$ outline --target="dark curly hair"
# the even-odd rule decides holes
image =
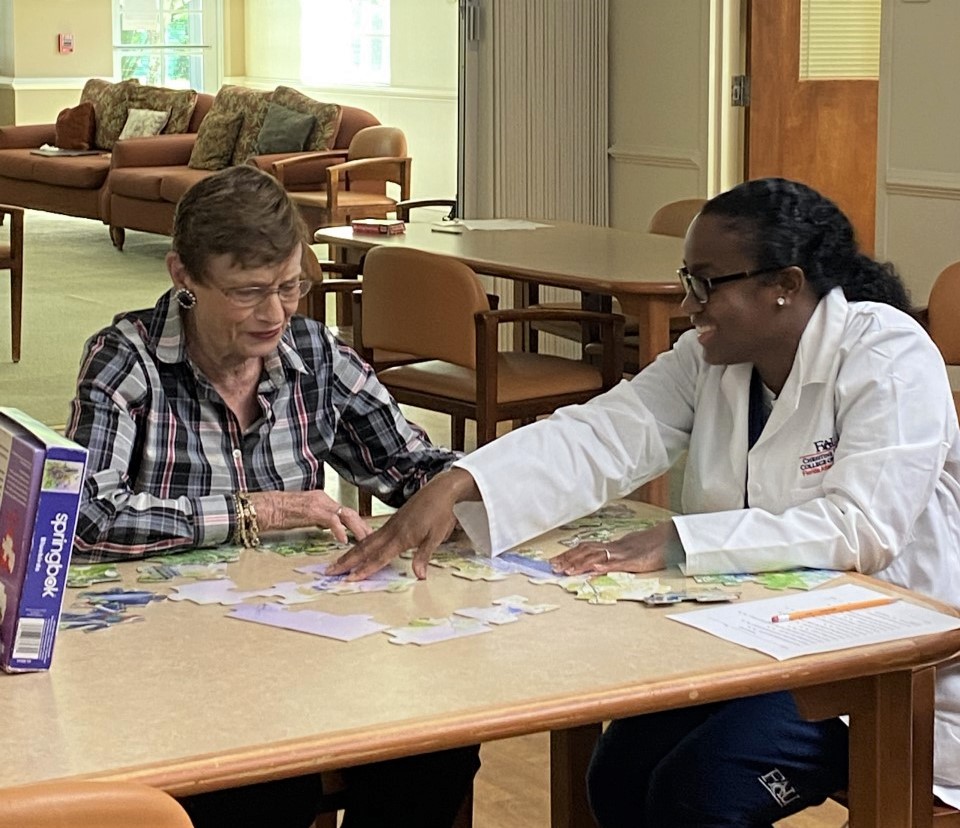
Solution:
[[[892,263],[880,263],[859,251],[852,223],[834,202],[804,184],[781,178],[766,178],[744,182],[708,201],[701,210],[701,215],[720,217],[726,227],[740,234],[758,267],[771,268],[799,266],[819,298],[837,286],[841,286],[848,301],[866,300],[886,303],[906,312],[910,311],[910,296]]]

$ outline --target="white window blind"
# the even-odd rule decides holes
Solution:
[[[881,0],[801,0],[800,64],[800,80],[831,79],[878,79],[879,69]]]

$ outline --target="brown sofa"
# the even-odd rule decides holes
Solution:
[[[169,235],[176,201],[194,183],[214,171],[188,167],[200,127],[216,101],[213,95],[199,93],[186,132],[117,141],[110,152],[72,157],[43,157],[31,152],[44,144],[55,144],[56,125],[29,125],[0,127],[0,201],[31,209],[100,220],[110,226],[110,236],[116,247],[122,248],[125,228]],[[299,165],[293,174],[284,176],[288,189],[315,190],[324,187],[326,167],[345,160],[353,134],[365,127],[380,124],[372,114],[358,108],[343,106],[340,110],[328,151],[312,152],[313,161]],[[276,161],[298,154],[289,152],[252,156],[246,161],[271,172]],[[273,93],[248,91],[251,98],[258,97],[262,108],[256,115],[260,120]],[[247,132],[254,125],[248,115]]]
[[[67,157],[45,157],[32,152],[45,144],[56,145],[56,124],[0,126],[0,201],[31,209],[99,220],[109,224],[109,199],[106,186],[111,164],[111,154],[106,148],[99,154]],[[190,117],[187,131],[195,134],[214,97],[199,94]],[[158,140],[183,137],[178,135],[157,136]]]
[[[122,249],[125,228],[167,235],[171,232],[174,209],[178,200],[191,185],[209,175],[212,171],[187,167],[197,135],[183,134],[121,141],[115,146],[107,188],[109,203],[105,213],[114,245]],[[360,129],[380,124],[374,116],[362,109],[343,105],[336,135],[331,149],[321,152],[311,152],[309,159],[284,175],[284,186],[291,191],[322,189],[325,185],[327,167],[346,160],[351,139]],[[272,173],[275,162],[292,157],[290,152],[252,156],[247,162]]]

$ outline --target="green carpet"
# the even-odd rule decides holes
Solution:
[[[107,227],[98,221],[28,211],[25,220],[23,325],[21,362],[11,363],[9,283],[8,272],[0,270],[0,405],[18,407],[45,423],[58,428],[66,423],[84,341],[97,330],[109,324],[118,312],[151,306],[171,284],[163,261],[170,244],[168,237],[128,231],[123,253],[116,250],[110,242]]]

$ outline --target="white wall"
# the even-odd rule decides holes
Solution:
[[[960,29],[960,3],[955,0],[927,0],[923,2],[884,0],[882,8],[881,76],[879,105],[877,237],[877,254],[897,264],[917,304],[924,304],[935,276],[948,264],[960,259],[960,95],[956,89],[960,73],[960,51],[957,46]]]
[[[611,225],[618,228],[644,230],[656,209],[665,202],[681,198],[707,195],[707,169],[710,57],[710,0],[610,0],[610,161]]]
[[[300,82],[300,0],[245,0],[245,76],[228,78],[226,82],[241,83],[269,88],[281,83],[293,86],[314,98],[367,109],[385,124],[401,128],[407,137],[409,154],[412,158],[412,195],[416,197],[454,197],[456,189],[457,139],[457,72],[458,12],[456,0],[391,0],[391,87],[309,87]],[[330,32],[316,32],[315,48],[322,51],[326,40],[336,35]]]

